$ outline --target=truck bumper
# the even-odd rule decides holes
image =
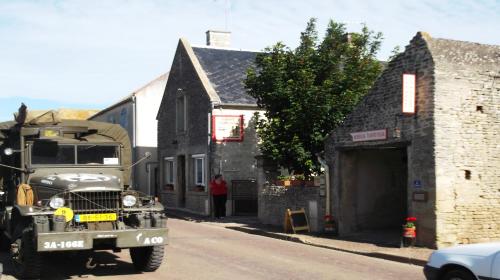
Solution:
[[[122,248],[141,247],[163,245],[168,244],[168,228],[141,228],[137,229],[133,229],[106,231],[86,231],[64,232],[37,233],[37,252],[86,250],[94,248],[94,242],[104,239],[108,242],[114,243],[114,248]]]

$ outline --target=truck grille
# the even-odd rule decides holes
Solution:
[[[68,200],[69,204],[69,207],[73,210],[75,214],[84,214],[89,213],[93,214],[100,213],[116,213],[120,210],[121,206],[121,192],[117,191],[101,191],[97,192],[70,192]]]

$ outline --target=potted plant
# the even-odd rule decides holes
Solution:
[[[278,177],[277,175],[277,180],[275,182],[276,185],[281,186],[289,187],[291,185],[290,176],[279,175]]]
[[[407,246],[410,246],[414,244],[416,237],[416,217],[406,217],[406,222],[403,226],[403,244]]]
[[[294,186],[303,186],[303,183],[305,176],[301,174],[296,174],[298,175],[293,175],[291,178],[291,185]]]
[[[291,177],[291,185],[294,186],[300,186],[305,187],[305,186],[309,187],[314,186],[314,181],[309,179],[306,179],[305,175],[301,174],[296,174]]]

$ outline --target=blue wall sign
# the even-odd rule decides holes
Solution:
[[[422,184],[420,180],[414,180],[414,185],[413,183],[414,187],[415,188],[421,188],[422,186]]]

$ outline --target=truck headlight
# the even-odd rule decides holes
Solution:
[[[125,195],[122,200],[124,206],[129,207],[136,205],[137,201],[137,198],[133,195]]]
[[[59,197],[52,197],[50,200],[49,204],[51,208],[56,209],[63,207],[65,203],[64,199]]]

